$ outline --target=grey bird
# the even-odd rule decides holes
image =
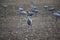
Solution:
[[[33,5],[32,12],[37,13],[39,13],[38,7],[34,6]]]
[[[60,17],[60,11],[58,11],[52,14],[55,15],[53,16]]]
[[[26,15],[28,13],[25,11],[24,10],[21,6],[19,9],[19,13],[23,15]]]
[[[29,11],[27,11],[28,16],[32,16],[34,13],[35,12]]]
[[[23,11],[25,10],[21,7],[19,7],[19,11]]]
[[[43,8],[47,10],[49,7],[48,5],[44,5]]]
[[[6,10],[8,7],[8,6],[9,5],[5,4],[1,6]]]
[[[54,7],[50,7],[49,9],[48,7],[48,11],[54,11],[56,9]]]
[[[27,15],[27,12],[25,11],[20,11],[20,14],[25,15]]]
[[[27,24],[30,25],[32,25],[32,19],[28,16],[27,20]]]

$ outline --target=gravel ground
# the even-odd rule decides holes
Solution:
[[[59,7],[60,9],[59,4],[60,1],[56,0],[35,0],[34,4],[36,4],[39,8],[41,12],[41,14],[36,15],[38,16],[34,15],[31,17],[33,21],[32,26],[28,26],[26,22],[27,16],[26,15],[24,16],[20,14],[19,15],[18,9],[17,11],[18,6],[22,6],[26,9],[24,10],[30,10],[31,8],[32,7],[29,8],[28,4],[31,4],[30,0],[20,1],[22,0],[16,0],[18,1],[14,0],[6,0],[5,2],[1,2],[0,5],[1,3],[0,7],[0,40],[60,40],[60,30],[59,32],[60,24],[59,26],[60,22],[60,19],[57,19],[56,21],[56,17],[52,16],[52,12],[47,11],[42,8],[44,4],[45,5],[46,4],[52,6],[52,5],[56,5],[56,7],[57,5],[56,10],[60,10]],[[8,8],[5,10],[3,9],[5,8],[1,7],[2,4],[8,4]],[[23,4],[23,2],[24,2],[24,3]],[[26,2],[27,2],[27,3],[26,4]]]

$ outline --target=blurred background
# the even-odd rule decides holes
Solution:
[[[55,18],[57,17],[53,16],[51,11],[48,11],[43,8],[44,5],[53,6],[57,9],[55,10],[58,10],[59,12],[60,8],[60,0],[0,0],[0,40],[60,40],[60,18]],[[38,6],[39,9],[41,13],[40,14],[36,16],[37,15],[34,15],[31,17],[33,22],[32,21],[32,26],[27,25],[26,21],[27,17],[25,16],[22,17],[22,14],[21,16],[18,10],[19,7],[22,7],[27,11],[31,10],[33,8],[30,7],[32,4]],[[6,9],[2,6],[5,5],[9,6],[6,8]],[[28,28],[29,26],[29,30]],[[32,3],[32,1],[33,1],[33,2]]]

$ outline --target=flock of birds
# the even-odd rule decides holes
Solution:
[[[31,10],[32,11],[25,11],[24,8],[20,7],[18,9],[20,14],[25,15],[27,15],[28,16],[27,21],[27,22],[28,25],[32,25],[32,19],[29,17],[32,16],[35,14],[40,14],[40,11],[37,6],[33,6]],[[58,11],[54,12],[55,11],[55,7],[49,7],[48,5],[44,5],[43,7],[45,10],[52,11],[53,12],[52,15],[56,17],[60,17],[60,11]],[[6,9],[8,6],[9,5],[4,5],[2,6]]]
[[[60,11],[54,11],[56,10],[55,7],[50,7],[46,5],[45,4],[44,8],[49,11],[52,11],[53,14],[52,15],[56,17],[60,17]]]
[[[27,20],[27,24],[30,25],[32,25],[32,19],[29,17],[32,16],[36,13],[39,13],[39,11],[37,7],[35,6],[34,6],[31,11],[27,11],[27,13],[21,6],[19,9],[20,14],[25,15],[29,16],[28,17]]]

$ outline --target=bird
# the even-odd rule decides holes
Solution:
[[[48,11],[54,11],[56,9],[54,7],[50,7],[49,9],[48,7]]]
[[[43,8],[47,10],[49,7],[48,5],[44,5]]]
[[[39,11],[37,7],[35,6],[33,6],[32,11],[32,12],[37,13],[39,13]]]
[[[37,9],[39,8],[35,5],[30,5],[30,7],[32,7],[33,9]]]
[[[26,15],[28,13],[21,7],[19,7],[19,13],[23,15]]]
[[[32,16],[34,13],[35,12],[29,11],[27,11],[28,16]]]
[[[25,15],[27,15],[27,12],[25,11],[20,11],[20,14]]]
[[[25,10],[21,7],[19,7],[19,11],[23,11]]]
[[[28,16],[27,20],[27,24],[30,25],[32,25],[32,19]]]
[[[32,9],[32,12],[37,13],[40,11],[38,9],[34,10],[36,9]]]
[[[6,9],[8,6],[9,5],[6,4],[2,5],[2,7]]]
[[[56,17],[60,17],[60,13],[58,12],[56,12],[52,14]]]

